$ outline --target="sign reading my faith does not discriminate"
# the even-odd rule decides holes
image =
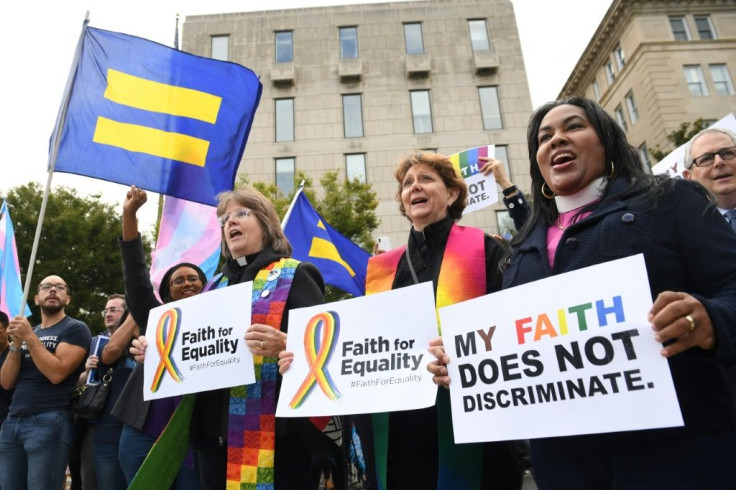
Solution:
[[[432,282],[417,285],[372,295],[290,311],[287,350],[294,352],[294,359],[288,371],[284,375],[276,415],[280,417],[301,417],[383,412],[422,408],[434,405],[437,391],[426,368],[431,356],[427,350],[430,339],[438,336],[437,322]]]
[[[244,343],[245,329],[250,325],[251,311],[252,281],[211,291],[188,298],[165,304],[150,311],[146,334],[148,344],[144,368],[144,400],[149,400],[254,383],[255,379],[252,354]]]
[[[455,443],[461,443],[563,436],[679,426],[683,423],[667,360],[659,354],[663,346],[655,340],[647,318],[652,302],[643,255],[637,255],[548,278],[440,309],[444,345],[452,361],[448,366]]]

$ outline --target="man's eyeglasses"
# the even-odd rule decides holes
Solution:
[[[706,153],[697,157],[692,160],[692,165],[702,168],[710,166],[715,162],[715,157],[716,155],[720,156],[723,161],[729,163],[736,160],[736,146],[732,146],[718,150],[719,151]]]
[[[65,284],[59,283],[41,283],[38,287],[39,291],[48,291],[53,288],[61,292],[66,292],[68,288],[69,287]]]
[[[184,281],[194,284],[200,281],[200,280],[199,276],[195,275],[186,276],[186,277],[182,276],[178,277],[170,281],[170,285],[174,285],[179,286],[183,285],[186,282]]]
[[[230,220],[231,217],[239,220],[248,216],[251,214],[251,210],[245,208],[241,208],[236,210],[231,213],[227,213],[217,218],[221,227],[224,227],[226,223]]]
[[[124,308],[118,307],[112,307],[101,310],[101,313],[103,317],[108,313],[115,313],[124,311]]]

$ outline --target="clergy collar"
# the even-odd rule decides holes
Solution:
[[[562,213],[577,209],[593,202],[601,198],[603,194],[605,186],[605,177],[601,177],[592,181],[583,189],[572,195],[562,196],[559,195],[555,196],[555,200],[557,207],[558,213]]]

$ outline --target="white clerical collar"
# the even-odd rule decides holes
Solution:
[[[577,209],[601,198],[603,194],[605,185],[604,182],[605,180],[603,176],[594,180],[583,189],[574,194],[565,196],[556,195],[555,197],[558,213],[562,213]]]
[[[247,265],[247,260],[246,256],[243,256],[236,259],[235,259],[236,261],[241,267]]]

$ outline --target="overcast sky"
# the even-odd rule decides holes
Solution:
[[[180,13],[182,21],[186,15],[360,3],[381,3],[369,0],[272,0],[268,2],[235,0],[127,0],[123,1],[97,0],[60,0],[52,2],[37,0],[8,0],[0,8],[0,37],[2,72],[0,87],[2,102],[0,109],[0,195],[4,195],[9,188],[35,180],[45,186],[49,136],[52,130],[85,12],[90,11],[91,26],[138,36],[172,46],[176,13]],[[531,94],[533,107],[556,97],[613,0],[512,0],[514,7]],[[81,193],[102,192],[104,200],[114,203],[122,202],[126,187],[74,175],[58,173],[53,176],[52,186],[63,185],[77,188]],[[149,231],[153,214],[142,216],[142,231]]]

